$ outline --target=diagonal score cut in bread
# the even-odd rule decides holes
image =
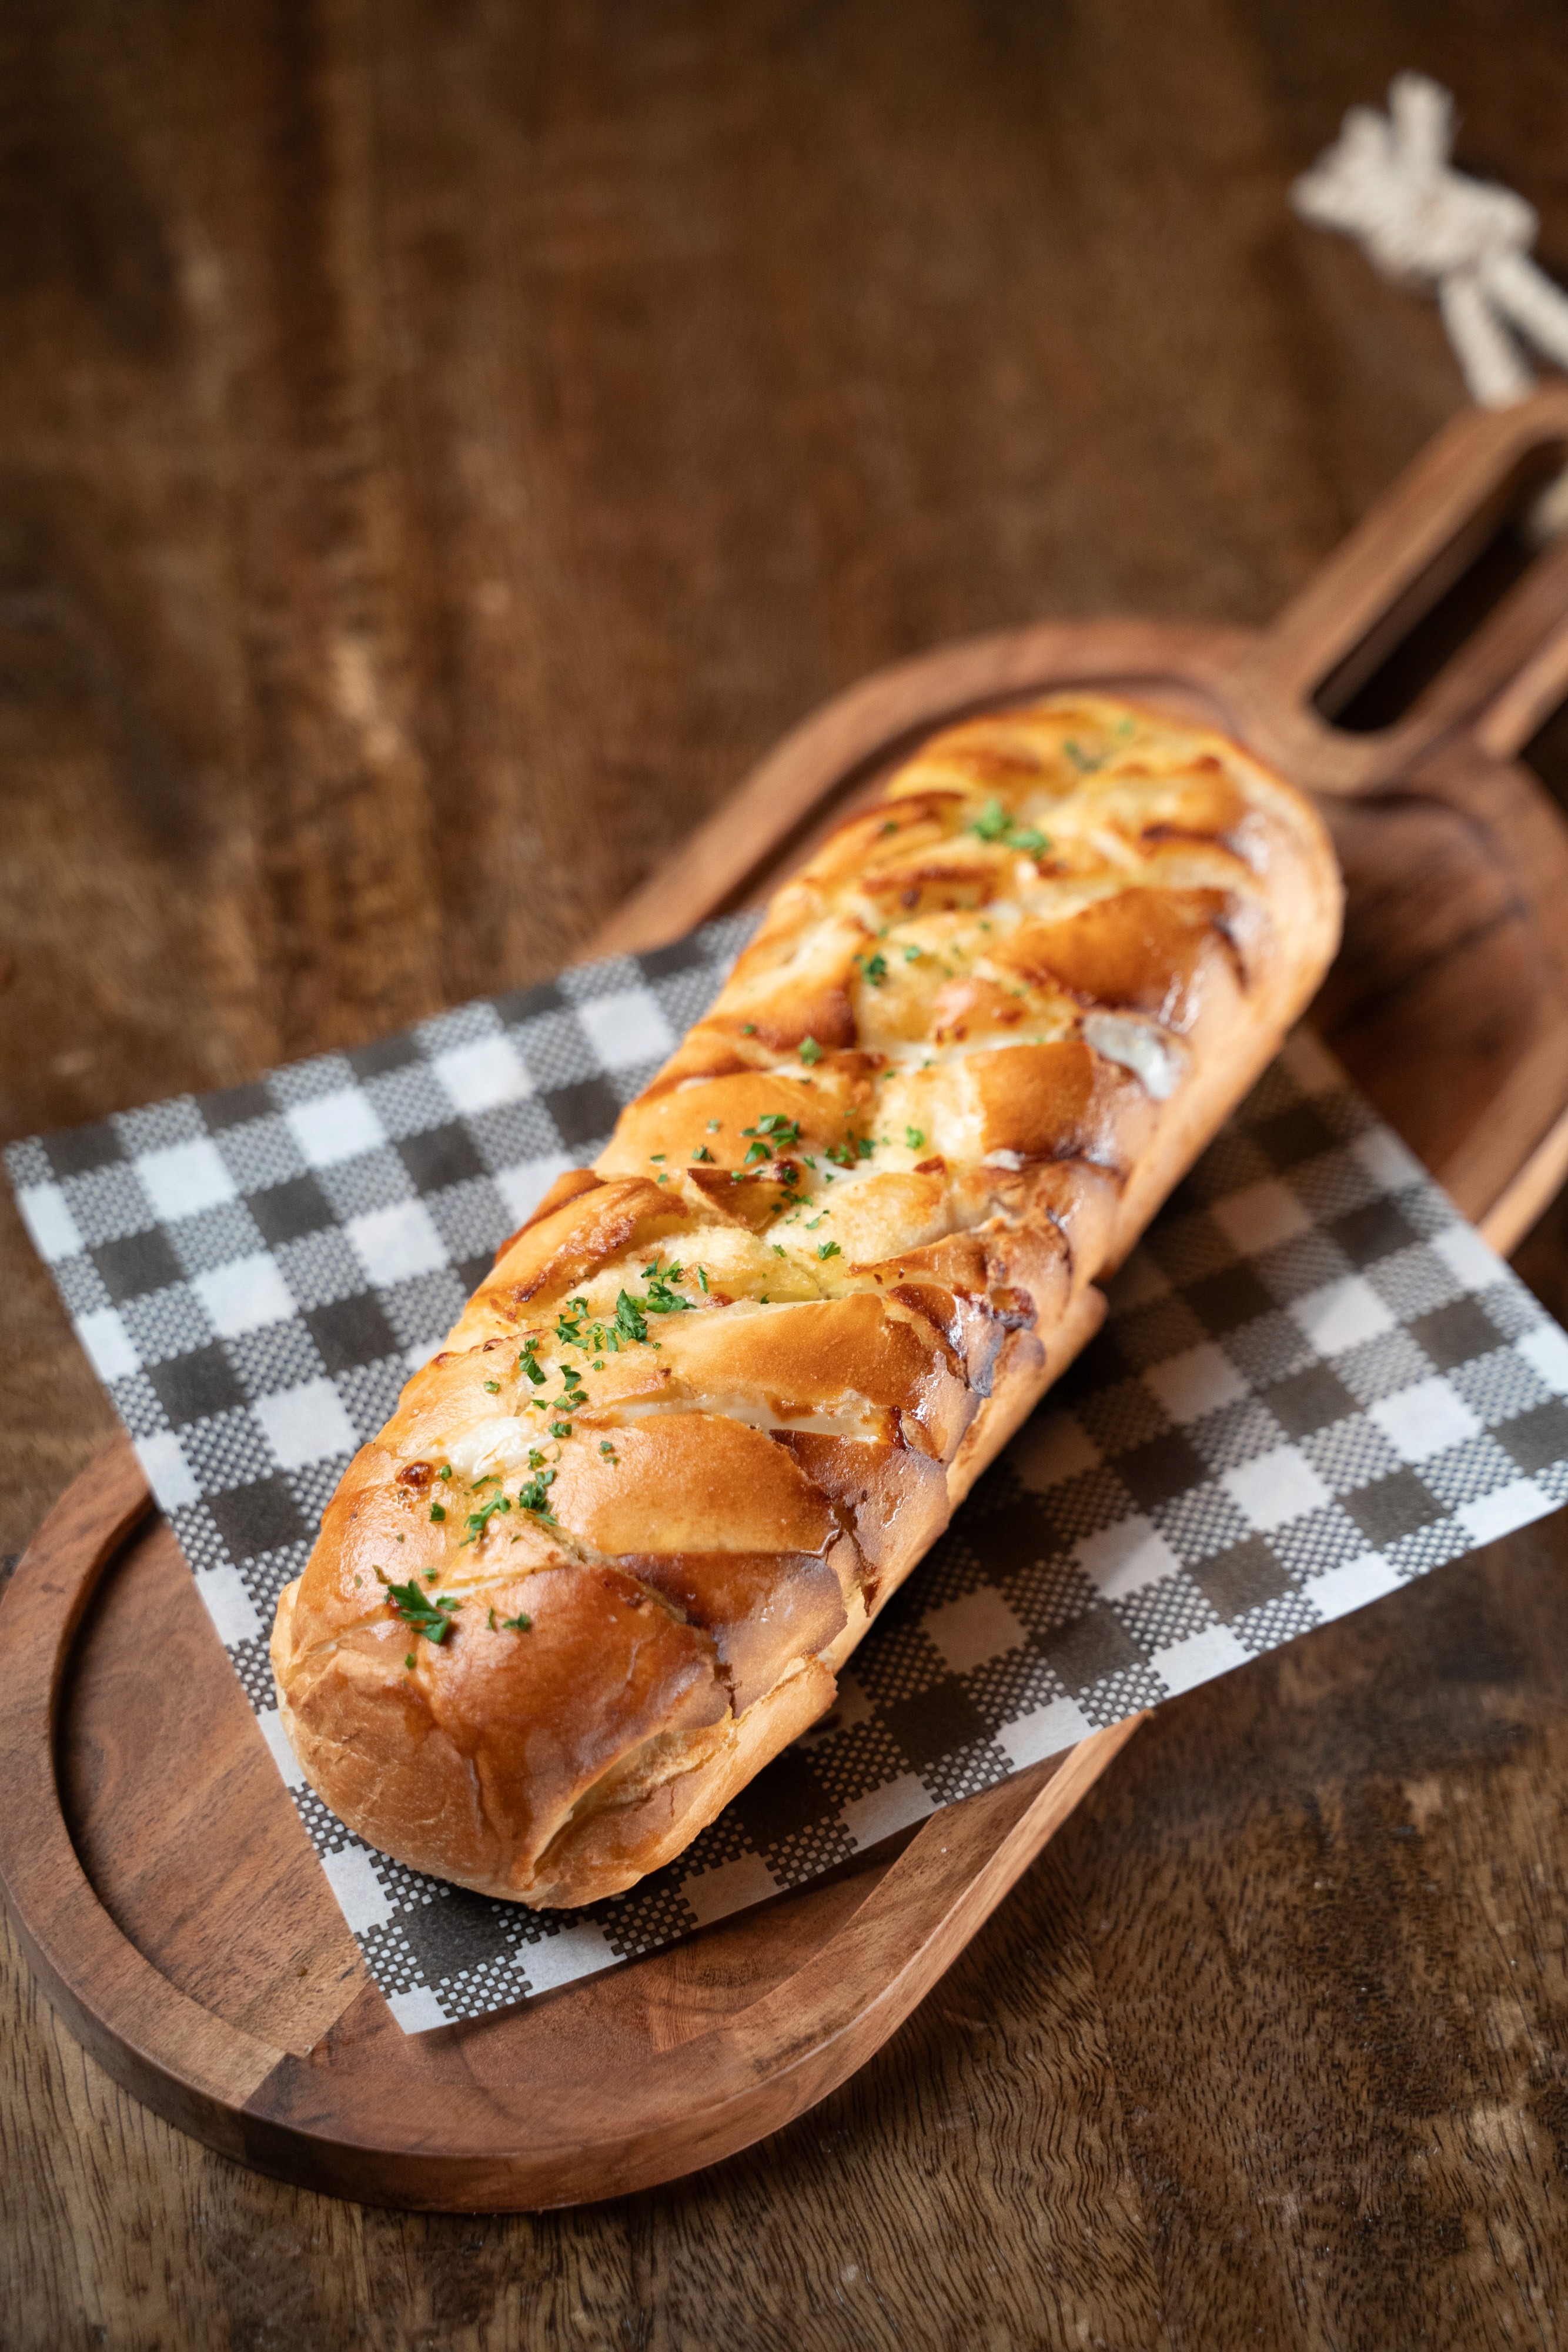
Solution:
[[[837,1670],[987,1465],[1099,1323],[1103,1278],[1267,1063],[1316,989],[1338,942],[1342,892],[1328,836],[1305,800],[1225,738],[1101,697],[1060,695],[937,735],[779,891],[718,1000],[622,1117],[594,1170],[566,1174],[498,1256],[439,1354],[410,1380],[390,1423],[348,1467],[305,1572],[280,1597],[271,1652],[284,1724],[310,1786],[362,1838],[410,1865],[533,1906],[575,1906],[623,1890],[681,1851],[759,1769],[832,1705]]]

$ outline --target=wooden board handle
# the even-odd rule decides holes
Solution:
[[[1232,677],[1238,715],[1254,746],[1299,782],[1334,793],[1367,793],[1405,772],[1439,742],[1491,713],[1498,749],[1511,752],[1555,700],[1568,674],[1568,541],[1547,549],[1453,655],[1396,724],[1360,735],[1339,730],[1319,705],[1322,697],[1343,707],[1482,551],[1531,483],[1543,483],[1568,457],[1568,387],[1553,387],[1504,411],[1470,409],[1451,421],[1373,506],[1366,517],[1239,661]]]

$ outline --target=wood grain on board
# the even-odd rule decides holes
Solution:
[[[155,1524],[123,1540],[136,1472],[122,1440],[76,1482],[27,1553],[0,1619],[9,1687],[0,1726],[0,1769],[13,1801],[0,1816],[0,1883],[40,1978],[90,2050],[127,2085],[217,2147],[311,2187],[419,2207],[512,2209],[587,2201],[672,2179],[748,2145],[826,2096],[894,2032],[1122,1748],[1134,1726],[1115,1727],[923,1824],[900,1848],[730,1921],[692,1956],[671,1952],[513,2012],[407,2041],[358,1962],[215,1642]],[[1568,628],[1568,596],[1539,592],[1548,555],[1437,672],[1403,725],[1401,764],[1368,735],[1368,772],[1347,778],[1305,692],[1345,660],[1339,611],[1386,636],[1385,614],[1446,584],[1433,553],[1469,535],[1531,459],[1554,458],[1568,424],[1568,397],[1545,394],[1506,415],[1458,418],[1373,509],[1281,621],[1260,637],[1122,623],[998,633],[876,675],[810,719],[648,887],[622,928],[629,944],[654,944],[789,871],[807,837],[875,787],[907,743],[973,707],[1080,680],[1296,746],[1291,772],[1357,821],[1347,871],[1351,956],[1329,1033],[1375,1097],[1396,1095],[1406,1136],[1505,1248],[1521,1235],[1539,1160],[1568,1121],[1568,992],[1553,931],[1568,894],[1568,826],[1537,780],[1477,744],[1513,674]],[[1465,849],[1444,865],[1410,856],[1408,810]],[[144,1626],[161,1619],[169,1680],[149,1685]],[[1457,1050],[1478,1026],[1493,1039],[1484,1057]],[[1060,1338],[1067,1361],[1098,1317]],[[1382,1012],[1392,1002],[1404,1026],[1394,1041]]]
[[[1247,626],[1280,608],[1462,395],[1435,316],[1286,216],[1288,179],[1395,70],[1419,62],[1461,93],[1461,160],[1519,185],[1542,210],[1549,266],[1568,247],[1558,139],[1568,66],[1550,19],[1526,4],[1285,12],[1205,0],[1080,11],[671,6],[634,26],[592,10],[146,8],[21,5],[0,33],[16,107],[5,152],[4,762],[0,1066],[14,1134],[214,1083],[554,969],[805,709],[887,659],[1030,616],[1124,610]],[[359,2210],[249,2175],[163,2126],[96,2073],[11,1960],[0,2305],[16,2342],[283,2343],[925,2345],[1548,2344],[1561,2329],[1564,2085],[1562,1542],[1546,1527],[1163,1710],[898,2038],[817,2113],[716,2173],[601,2210],[498,2223]],[[5,1528],[13,1551],[111,1429],[111,1418],[5,1203]],[[1568,1265],[1558,1209],[1519,1261],[1562,1313]]]

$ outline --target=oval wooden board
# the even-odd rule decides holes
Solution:
[[[665,1950],[488,2019],[405,2037],[372,1984],[128,1441],[118,1442],[67,1492],[18,1568],[0,1611],[1,1877],[12,1919],[39,1978],[80,2039],[123,2084],[184,2128],[240,2160],[315,2188],[370,2201],[477,2210],[565,2205],[628,2191],[710,2164],[799,2115],[864,2061],[909,2013],[1136,1727],[1124,1723],[935,1816],[901,1842]],[[1321,1002],[1322,1026],[1369,1092],[1499,1246],[1510,1247],[1560,1179],[1568,1151],[1568,960],[1551,911],[1568,903],[1568,830],[1534,780],[1506,758],[1568,678],[1568,563],[1546,557],[1395,730],[1341,738],[1310,707],[1311,690],[1393,612],[1427,593],[1477,517],[1532,452],[1568,441],[1568,396],[1552,398],[1449,429],[1267,636],[1117,623],[1012,631],[906,662],[842,696],[796,732],[595,945],[602,950],[651,945],[763,891],[925,730],[964,712],[1062,685],[1092,684],[1229,727],[1324,797],[1351,888],[1346,949]]]

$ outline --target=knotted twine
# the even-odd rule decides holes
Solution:
[[[1568,369],[1568,299],[1529,257],[1541,224],[1533,207],[1511,190],[1469,176],[1452,168],[1453,102],[1448,92],[1426,76],[1405,72],[1392,82],[1386,118],[1364,106],[1348,110],[1338,140],[1291,187],[1292,208],[1308,223],[1354,236],[1379,272],[1393,282],[1435,298],[1471,395],[1479,404],[1505,407],[1527,396],[1535,381],[1521,344],[1525,343]]]

